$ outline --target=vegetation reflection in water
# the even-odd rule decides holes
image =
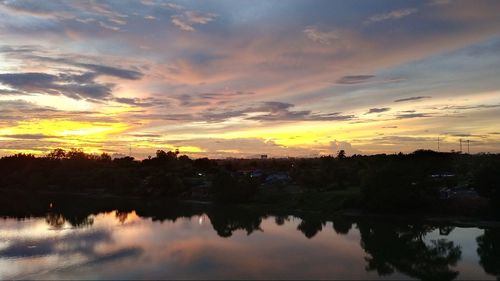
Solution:
[[[2,213],[4,219],[0,221],[0,279],[50,278],[131,279],[166,278],[334,278],[369,279],[379,278],[456,279],[492,279],[500,277],[500,237],[498,229],[462,228],[444,225],[381,221],[370,219],[340,217],[331,219],[309,216],[296,217],[276,214],[271,215],[243,209],[223,209],[211,206],[172,203],[154,204],[124,204],[112,210],[102,208],[96,200],[93,204],[84,204],[76,200],[55,203],[42,200],[31,203],[24,214]]]

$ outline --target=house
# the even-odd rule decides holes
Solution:
[[[455,177],[455,175],[450,173],[441,173],[439,174],[432,174],[431,177],[437,179],[446,178],[450,178]]]
[[[478,193],[472,188],[459,187],[456,187],[452,188],[443,188],[439,191],[439,195],[440,199],[444,200],[453,199],[476,199],[480,197]]]
[[[291,180],[290,176],[285,172],[277,172],[275,173],[270,174],[265,178],[264,183],[265,184],[288,184]]]
[[[240,170],[237,172],[241,175],[248,176],[252,178],[258,178],[264,176],[264,172],[262,170],[256,169],[247,169],[245,170]]]

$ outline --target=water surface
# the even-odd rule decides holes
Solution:
[[[89,214],[74,212],[61,213],[51,207],[44,215],[37,214],[26,217],[8,216],[0,220],[0,279],[225,279],[322,279],[326,278],[335,279],[495,279],[499,272],[499,231],[494,229],[464,228],[449,226],[436,226],[413,223],[391,222],[341,218],[331,221],[324,221],[313,217],[297,218],[290,216],[270,216],[230,210],[189,210],[178,214],[174,211],[156,213],[150,210],[110,211]]]

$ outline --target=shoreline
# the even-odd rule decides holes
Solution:
[[[413,214],[406,215],[401,215],[385,213],[386,214],[378,213],[368,213],[362,210],[346,210],[341,212],[342,216],[360,219],[388,220],[395,221],[419,221],[424,223],[441,224],[450,224],[459,227],[495,228],[500,228],[500,220],[487,219],[479,217],[467,216],[458,216],[450,215],[442,216],[426,214],[421,214],[417,215]]]
[[[116,203],[125,204],[130,203],[142,205],[163,205],[162,203],[177,203],[182,205],[206,207],[209,208],[241,210],[277,216],[293,216],[301,218],[306,217],[317,217],[323,220],[331,220],[337,217],[345,217],[360,220],[368,219],[403,222],[406,221],[427,223],[434,224],[445,224],[460,227],[500,228],[500,221],[491,217],[485,216],[472,216],[453,214],[445,214],[427,213],[423,212],[402,214],[370,212],[361,208],[341,208],[333,211],[328,210],[300,208],[300,206],[284,205],[279,202],[273,205],[268,203],[256,202],[251,202],[235,204],[229,204],[219,203],[212,200],[205,200],[197,198],[190,198],[186,199],[161,197],[143,197],[135,195],[123,195],[108,193],[74,192],[61,192],[48,190],[24,191],[10,189],[0,188],[0,192],[4,195],[23,196],[28,194],[32,196],[37,195],[45,197],[56,197],[60,199],[63,197],[83,199],[87,198],[92,199],[97,199],[104,205],[111,203],[109,207],[112,209],[117,207]],[[105,202],[106,200],[113,200],[113,202]]]

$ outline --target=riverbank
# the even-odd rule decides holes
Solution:
[[[187,198],[175,199],[158,196],[154,197],[111,193],[100,190],[89,190],[77,192],[47,190],[23,191],[12,189],[0,189],[2,210],[7,213],[0,215],[23,214],[25,207],[28,214],[32,213],[29,209],[34,207],[37,214],[56,210],[60,207],[72,209],[71,202],[81,206],[89,203],[91,213],[103,210],[109,211],[116,210],[131,210],[144,207],[153,208],[155,213],[164,208],[171,209],[173,205],[185,209],[190,209],[192,205],[199,212],[208,208],[215,209],[227,209],[231,211],[253,213],[261,215],[290,216],[313,219],[330,220],[339,217],[344,217],[356,219],[369,219],[403,221],[419,221],[423,223],[442,224],[449,224],[466,227],[500,227],[500,222],[489,206],[490,202],[486,199],[478,201],[462,201],[445,200],[441,202],[438,209],[430,209],[407,212],[378,212],[364,208],[362,204],[360,188],[355,186],[347,187],[343,189],[323,191],[313,190],[305,190],[296,186],[282,188],[260,188],[253,200],[242,203],[230,203],[217,201],[211,198]],[[32,204],[38,200],[42,204]]]

